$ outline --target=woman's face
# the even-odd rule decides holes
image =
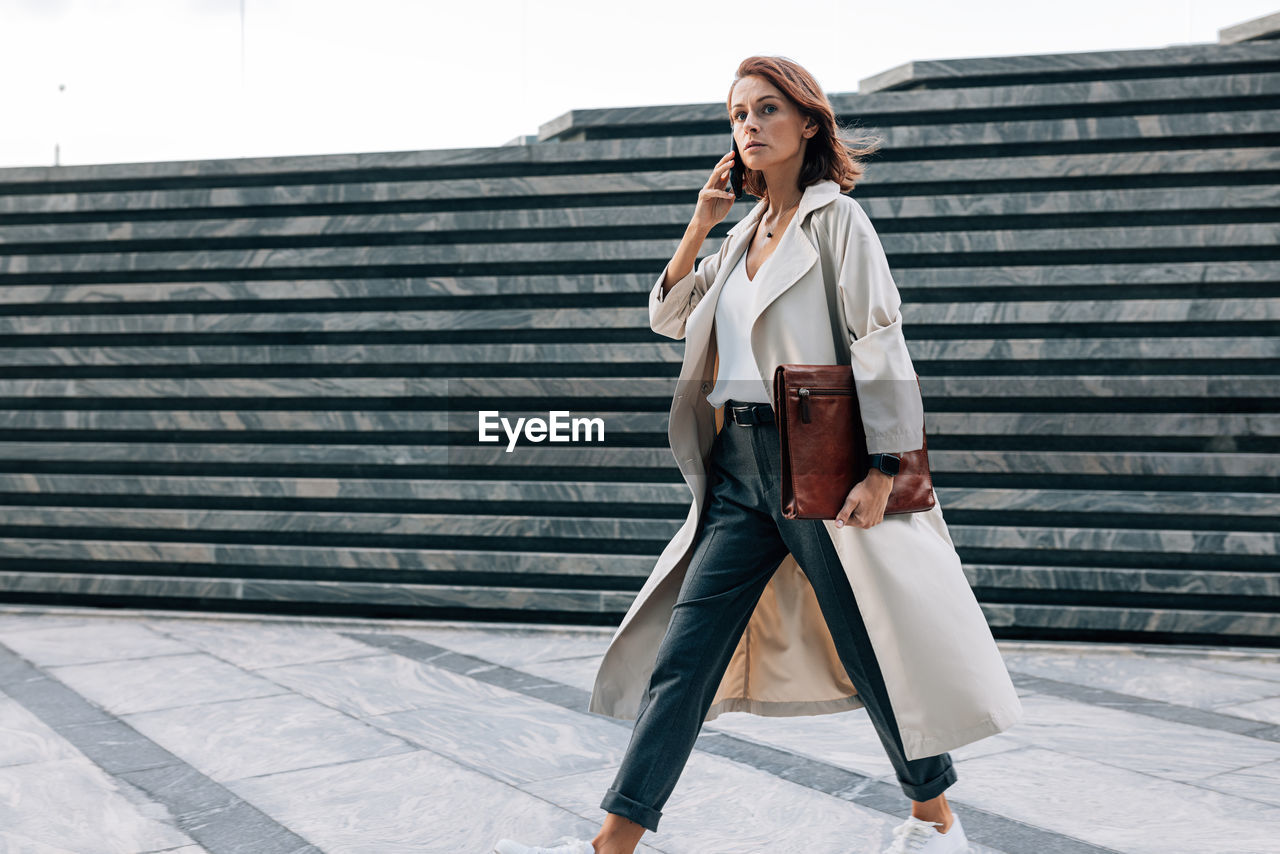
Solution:
[[[803,157],[803,142],[817,132],[812,123],[806,131],[806,118],[782,92],[765,79],[757,76],[745,76],[734,85],[730,112],[733,134],[745,166],[753,170],[764,171],[771,166]]]

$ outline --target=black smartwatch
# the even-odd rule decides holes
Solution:
[[[897,455],[886,453],[878,453],[869,455],[870,467],[877,469],[888,475],[893,476],[897,475],[900,470],[900,459]]]

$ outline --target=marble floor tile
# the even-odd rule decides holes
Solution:
[[[174,621],[155,624],[156,631],[216,656],[247,670],[303,663],[354,658],[379,653],[367,645],[343,636],[330,629],[284,623],[230,623],[214,621]]]
[[[143,658],[153,656],[195,652],[194,648],[152,630],[142,622],[88,622],[81,625],[62,625],[41,629],[26,628],[14,631],[0,631],[1,642],[37,666],[49,666]]]
[[[1274,724],[1280,724],[1280,695],[1246,703],[1218,706],[1216,711],[1248,718]]]
[[[54,846],[23,833],[0,828],[0,852],[7,854],[11,852],[21,852],[21,854],[81,854],[73,850],[62,846]],[[173,849],[164,849],[166,853]]]
[[[490,702],[525,696],[517,692],[403,656],[383,653],[364,657],[267,668],[258,671],[261,675],[326,705],[360,718],[416,709],[438,707],[443,700],[466,708],[481,707]]]
[[[1189,658],[1185,659],[1186,663],[1193,667],[1266,680],[1280,684],[1280,651],[1263,657],[1250,657],[1238,656],[1224,657],[1210,656]]]
[[[603,656],[612,635],[599,632],[577,632],[520,628],[501,629],[425,628],[421,629],[401,629],[396,633],[428,642],[454,651],[476,656],[501,665],[512,667],[529,663],[592,655]]]
[[[13,606],[0,606],[0,633],[31,630],[42,630],[52,628],[77,626],[92,622],[96,618],[82,615],[68,615],[62,616],[55,613],[35,611],[10,610]]]
[[[53,666],[45,668],[54,677],[107,710],[117,715],[176,707],[190,704],[239,699],[285,693],[289,690],[202,652],[86,664]]]
[[[602,659],[602,655],[586,655],[588,656],[567,658],[513,665],[516,669],[589,692],[593,689],[595,681]]]
[[[365,720],[374,726],[454,758],[471,767],[482,768],[500,780],[521,781],[619,763],[631,731],[606,718],[568,710],[507,689],[397,655],[383,656],[265,669],[260,672],[324,704]]]
[[[1198,781],[1199,785],[1240,797],[1280,806],[1280,755],[1276,760],[1211,776]]]
[[[1003,655],[1010,672],[1027,674],[1207,710],[1220,710],[1224,706],[1249,702],[1277,695],[1274,682],[1240,674],[1211,671],[1169,657],[1144,655],[1137,652],[1111,648],[1080,654],[1054,654],[1010,651]]]
[[[24,765],[28,763],[79,758],[83,756],[53,730],[19,703],[0,693],[0,766]],[[0,851],[7,850],[0,845]]]
[[[1092,759],[1165,779],[1188,782],[1280,757],[1280,744],[1273,742],[1129,712],[1113,707],[1098,706],[1047,695],[1022,698],[1025,714],[1023,720],[995,738],[1007,738],[1013,744],[1042,747],[1085,759]]]
[[[191,839],[177,828],[163,806],[147,801],[138,791],[112,778],[83,756],[0,768],[0,850],[17,853],[67,851],[76,854],[134,854],[190,844]]]
[[[427,750],[238,780],[227,784],[235,793],[325,851],[346,854],[454,854],[487,852],[504,835],[530,842],[572,834],[591,838],[599,827],[542,798],[530,795]]]
[[[1191,784],[1175,782],[1037,747],[967,761],[963,770],[963,795],[957,782],[957,799],[996,813],[1017,817],[1042,828],[1130,854],[1274,854],[1280,833],[1280,809]]]
[[[214,780],[223,781],[413,751],[415,746],[311,700],[293,694],[195,705],[159,711],[122,715],[125,722]]]
[[[372,724],[506,782],[517,783],[618,765],[629,741],[631,731],[599,716],[590,716],[521,695],[478,703],[441,696],[435,704],[426,708],[371,717]]]

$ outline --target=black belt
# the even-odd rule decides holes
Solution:
[[[735,424],[746,426],[750,426],[775,422],[774,413],[770,403],[760,403],[740,402],[729,400],[725,402],[725,416]]]

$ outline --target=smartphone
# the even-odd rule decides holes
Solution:
[[[730,182],[732,190],[737,200],[741,200],[744,196],[743,185],[745,174],[745,166],[735,138],[732,139],[734,157],[730,175]]]

